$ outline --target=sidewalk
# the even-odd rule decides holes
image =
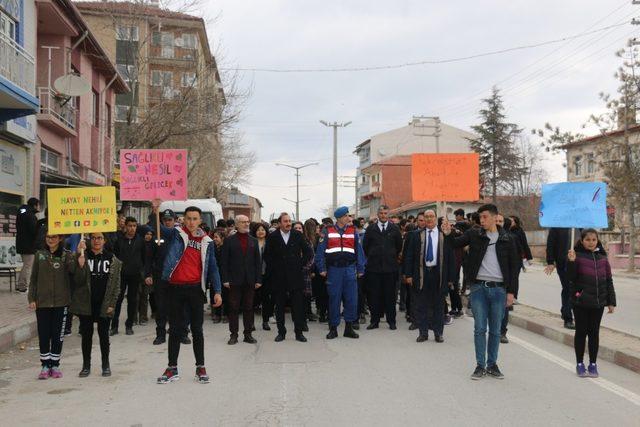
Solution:
[[[514,311],[510,312],[509,325],[519,327],[572,347],[574,338],[574,331],[563,328],[563,322],[559,315],[547,311],[522,304],[514,306]],[[600,344],[598,357],[640,374],[640,338],[601,326],[600,335]]]
[[[15,291],[9,292],[8,280],[3,278],[0,282],[0,353],[9,350],[14,346],[31,338],[37,335],[36,322],[36,317],[34,312],[28,309],[27,294]]]

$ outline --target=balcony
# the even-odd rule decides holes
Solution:
[[[37,117],[39,123],[50,128],[53,131],[66,137],[73,137],[77,135],[76,131],[77,119],[77,110],[73,104],[74,100],[70,99],[65,104],[65,99],[58,97],[54,91],[47,87],[39,87],[38,92],[40,103],[40,111]]]
[[[19,117],[32,114],[36,112],[38,107],[38,102],[34,95],[35,85],[34,58],[30,55],[19,45],[13,40],[0,33],[0,108],[3,114],[0,117],[0,121],[8,120]]]

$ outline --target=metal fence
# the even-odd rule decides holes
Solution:
[[[13,40],[9,38],[5,35],[0,33],[0,74],[4,77],[29,93],[34,95],[35,87],[35,76],[34,67],[35,62],[34,58],[30,55],[19,45]]]

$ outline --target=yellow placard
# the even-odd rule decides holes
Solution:
[[[98,232],[115,232],[117,228],[116,193],[114,186],[104,187],[60,188],[47,190],[48,204],[48,220],[49,234],[68,234]]]

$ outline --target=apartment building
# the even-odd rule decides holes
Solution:
[[[30,197],[38,195],[37,172],[32,159],[37,151],[35,114],[39,108],[35,80],[36,28],[36,3],[32,0],[15,1],[11,0],[0,0],[0,226],[0,239],[9,239],[15,235],[15,220],[18,207]]]
[[[444,123],[437,117],[413,117],[408,125],[372,136],[357,146],[354,152],[359,158],[357,177],[358,216],[368,217],[375,216],[378,207],[382,204],[389,205],[392,209],[413,201],[411,197],[411,166],[410,155],[414,153],[466,153],[471,151],[468,139],[475,137],[471,133]]]
[[[189,198],[213,197],[211,183],[217,179],[219,170],[211,165],[215,163],[214,153],[218,142],[217,118],[226,102],[216,62],[210,47],[203,18],[164,9],[153,3],[109,2],[76,2],[79,8],[132,89],[130,93],[116,96],[115,124],[116,146],[120,148],[189,148],[190,167],[200,164],[210,166],[197,169],[197,173],[204,174],[189,181]],[[173,123],[173,113],[180,114],[181,119]]]
[[[37,136],[41,145],[40,150],[34,158],[40,164],[40,200],[46,200],[46,192],[48,188],[106,185],[110,184],[113,171],[113,118],[116,95],[129,92],[128,86],[76,7],[70,0],[58,0],[44,1],[36,0],[38,22],[37,30],[36,81],[40,106],[37,116]],[[57,91],[54,82],[60,77],[71,73],[80,76],[89,87],[85,94],[71,97]]]

